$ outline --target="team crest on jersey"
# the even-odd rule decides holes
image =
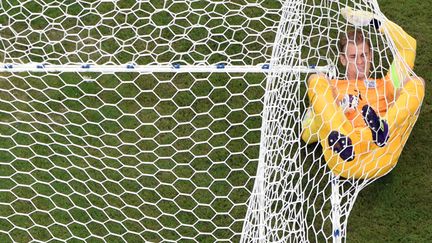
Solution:
[[[345,113],[347,112],[351,112],[357,109],[359,103],[359,99],[361,99],[361,95],[360,94],[358,95],[346,94],[339,102],[339,104],[342,108]]]
[[[376,80],[371,80],[365,79],[364,82],[366,87],[369,88],[376,88]]]

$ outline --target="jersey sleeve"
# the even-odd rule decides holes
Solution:
[[[411,36],[404,31],[401,27],[396,24],[392,22],[387,20],[381,25],[379,29],[381,33],[387,33],[391,39],[394,43],[396,48],[399,55],[395,56],[390,67],[389,71],[386,76],[386,79],[390,79],[395,89],[400,88],[403,81],[410,75],[409,73],[410,69],[413,69],[415,60],[416,52],[416,40]]]

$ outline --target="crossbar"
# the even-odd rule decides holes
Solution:
[[[58,65],[37,63],[25,64],[0,63],[0,72],[18,73],[23,72],[84,72],[107,73],[127,72],[150,73],[215,73],[260,73],[283,72],[316,73],[320,72],[327,73],[333,70],[335,68],[331,65],[325,66],[273,66],[268,64],[254,65],[228,65],[220,64],[211,66],[189,65],[181,65],[177,64],[169,65],[136,65],[132,64],[118,65],[107,65],[85,64],[76,64]]]

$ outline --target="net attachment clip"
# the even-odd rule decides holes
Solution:
[[[171,66],[175,69],[180,69],[180,64],[176,63]]]
[[[225,68],[225,64],[221,63],[219,64],[217,64],[216,67],[218,69],[224,69]]]
[[[136,65],[135,63],[130,63],[126,65],[126,68],[129,69],[135,69]]]

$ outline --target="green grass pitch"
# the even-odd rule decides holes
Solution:
[[[432,103],[430,95],[432,90],[430,81],[432,76],[431,62],[432,44],[432,28],[428,22],[429,8],[427,1],[408,1],[398,0],[394,1],[384,0],[379,2],[382,12],[391,20],[397,23],[409,33],[416,38],[418,46],[414,72],[426,80],[426,94],[421,113],[418,120],[399,160],[398,164],[392,172],[369,186],[361,192],[352,212],[348,224],[348,242],[430,242],[432,238],[432,216],[432,207],[430,203],[432,196],[430,189],[432,181],[430,170],[432,163],[431,157],[432,153],[429,147],[432,142],[431,135]]]
[[[253,184],[251,177],[255,174],[258,151],[261,103],[265,82],[265,75],[225,74],[182,74],[138,75],[130,74],[110,75],[65,73],[60,76],[52,74],[26,76],[2,74],[0,81],[0,148],[5,149],[0,154],[0,242],[16,241],[27,242],[33,239],[45,242],[54,238],[79,242],[83,239],[93,242],[123,242],[138,242],[143,240],[160,241],[162,237],[176,241],[180,236],[193,238],[197,236],[197,230],[207,233],[196,238],[200,242],[212,242],[216,239],[237,242],[243,221],[235,220],[245,214],[245,203]],[[432,35],[427,1],[381,0],[380,8],[388,18],[399,24],[419,41],[415,72],[426,79],[427,90],[422,112],[397,166],[390,174],[372,184],[361,192],[349,219],[348,230],[348,242],[432,242],[432,201],[430,169],[432,165],[431,138],[432,102],[430,98]],[[162,13],[154,20],[162,24],[170,19]],[[180,41],[174,47],[184,51],[190,43]],[[204,38],[203,31],[189,33],[196,39]],[[101,47],[110,50],[116,46],[109,40]],[[127,38],[134,33],[127,32],[119,33],[120,38]],[[53,31],[47,38],[58,39],[60,34]],[[213,218],[213,210],[227,214]],[[142,63],[155,61],[143,56]],[[213,55],[211,61],[217,61],[222,57]],[[34,25],[44,25],[42,19]],[[233,46],[231,51],[236,52],[239,47]],[[215,231],[217,225],[225,228]],[[92,234],[99,238],[87,238]],[[171,33],[160,33],[168,37]],[[170,200],[159,200],[162,196]],[[194,115],[207,112],[207,115]]]

